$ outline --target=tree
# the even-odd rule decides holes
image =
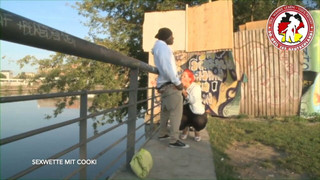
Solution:
[[[76,3],[80,14],[88,18],[90,20],[85,24],[90,27],[90,36],[95,40],[105,42],[107,47],[122,52],[127,55],[143,61],[147,63],[147,54],[143,52],[142,45],[142,29],[144,14],[145,12],[156,11],[174,10],[185,9],[186,4],[193,5],[208,2],[208,0],[200,0],[196,1],[184,0],[143,0],[117,1],[111,0],[107,1],[89,0]]]
[[[22,79],[27,79],[27,76],[25,72],[21,72],[23,73],[18,74],[17,78]]]
[[[38,81],[40,77],[44,77],[42,84],[38,89],[38,93],[48,93],[53,91],[64,92],[72,92],[82,90],[107,89],[121,89],[126,86],[128,79],[128,72],[126,68],[91,60],[60,53],[56,53],[47,59],[38,59],[33,56],[27,56],[17,62],[23,67],[24,64],[38,64],[41,70],[33,79],[33,81]],[[93,100],[92,105],[89,109],[90,112],[97,112],[103,109],[114,107],[123,104],[123,100],[126,95],[122,93],[115,93],[111,94],[103,94],[95,96]],[[61,113],[67,104],[72,105],[77,97],[73,96],[68,98],[66,97],[58,101],[53,114],[56,116]],[[124,115],[123,112],[107,113],[100,119],[99,123],[104,123],[105,117],[109,116],[113,117],[117,115],[117,120],[121,120]],[[51,118],[50,114],[45,118]],[[109,121],[110,119],[105,120]]]
[[[0,73],[0,78],[6,78],[6,76],[4,74]]]
[[[305,1],[297,0],[233,0],[234,26],[234,31],[237,31],[239,26],[248,22],[268,19],[271,13],[278,7],[282,5],[301,5],[305,7],[309,10],[315,9],[319,9],[320,4],[319,0],[309,0]]]

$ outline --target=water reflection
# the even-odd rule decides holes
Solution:
[[[55,98],[53,99],[43,99],[37,100],[38,109],[39,108],[56,108],[56,104],[64,99],[60,98]],[[76,100],[74,100],[72,105],[70,105],[67,103],[65,108],[68,109],[79,109],[80,107],[80,100],[78,99]],[[88,99],[88,106],[89,108],[92,104],[92,99]]]
[[[1,172],[0,179],[5,179],[22,170],[32,165],[32,159],[45,159],[79,142],[79,124],[75,123],[64,127],[53,130],[12,143],[0,146],[1,160]],[[79,111],[80,103],[77,99],[74,104],[66,107],[60,115],[55,118],[47,119],[44,118],[46,114],[51,114],[56,107],[57,99],[47,99],[42,100],[19,102],[1,104],[1,138],[7,137],[43,127],[79,117]],[[116,141],[120,138],[126,135],[127,129],[126,125],[124,125],[88,143],[87,150],[88,158],[91,158]],[[22,179],[61,179],[65,177],[79,166],[75,165],[49,165],[40,168],[30,174],[23,177]],[[126,147],[126,138],[124,141],[104,155],[97,159],[97,165],[88,166],[88,178],[94,177],[121,153]],[[112,126],[117,125],[116,121],[110,124],[100,125],[93,129],[93,125],[98,119],[88,119],[87,124],[87,137],[91,137],[96,133],[101,132]],[[60,159],[79,159],[79,153],[77,149],[59,158]],[[124,156],[117,165],[114,166],[101,177],[108,177],[114,171],[126,160]],[[140,128],[137,133],[136,138],[140,137],[145,132],[145,128]],[[137,127],[143,123],[144,119],[142,118],[137,121]],[[145,137],[139,142],[140,146],[145,141]],[[88,105],[90,106],[92,102],[89,100]],[[77,175],[72,178],[79,178]]]

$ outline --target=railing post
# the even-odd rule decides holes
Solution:
[[[135,152],[135,131],[136,127],[137,107],[137,98],[138,78],[138,69],[131,69],[130,72],[129,76],[130,78],[130,83],[129,88],[131,89],[129,93],[129,104],[131,104],[128,109],[128,115],[127,132],[128,136],[127,137],[127,151],[126,158],[127,167],[129,167],[130,160],[131,160]]]
[[[150,124],[150,128],[151,132],[149,133],[152,133],[154,126],[154,104],[155,100],[154,102],[155,98],[155,87],[152,88],[152,92],[151,107],[151,114],[150,118],[151,116]]]
[[[87,115],[87,91],[83,91],[80,98],[80,117],[86,117]],[[85,119],[80,121],[79,141],[81,143],[87,140],[87,119]],[[84,143],[84,144],[80,146],[79,153],[79,159],[87,159],[87,143]],[[80,179],[87,179],[87,168],[85,167],[80,171]],[[80,167],[85,166],[87,166],[85,165],[80,165]]]

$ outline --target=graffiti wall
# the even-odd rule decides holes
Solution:
[[[222,51],[218,52],[189,53],[188,57],[189,57],[187,62],[181,66],[181,69],[185,69],[187,68],[194,72],[196,81],[201,86],[202,90],[202,96],[203,102],[206,106],[206,112],[214,116],[221,116],[225,117],[239,114],[240,83],[237,79],[236,71],[236,67],[234,63],[231,51]]]
[[[320,113],[320,29],[318,28],[314,36],[312,43],[303,51],[304,55],[304,61],[303,65],[304,70],[303,75],[303,84],[301,104],[301,108],[300,115],[303,116],[308,116],[314,113]],[[316,27],[320,27],[320,10],[316,10],[314,11],[310,11],[315,21]]]
[[[239,114],[240,92],[240,81],[237,80],[236,68],[231,51],[209,52],[187,53],[183,51],[174,52],[175,56],[179,74],[180,76],[184,69],[190,69],[195,75],[195,82],[201,86],[202,90],[202,96],[203,104],[205,104],[207,113],[213,116],[219,116],[226,117]],[[149,74],[149,86],[156,86],[157,75],[153,74]],[[161,102],[157,101],[155,105]]]

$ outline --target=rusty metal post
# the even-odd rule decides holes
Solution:
[[[87,139],[87,119],[85,119],[80,121],[79,134],[79,143],[85,143],[81,145],[79,149],[79,159],[87,159],[87,143],[85,142]],[[83,94],[81,94],[80,101],[80,117],[86,117],[87,115],[87,95],[88,97],[87,91],[83,91]],[[80,172],[80,179],[87,179],[87,170],[86,166],[88,165],[80,165],[80,167],[85,166]]]
[[[128,167],[130,166],[129,164],[135,152],[135,131],[136,127],[137,109],[137,96],[138,90],[137,92],[138,84],[138,74],[139,70],[137,69],[132,69],[131,68],[129,78],[130,76],[130,82],[129,89],[130,87],[129,98],[129,104],[131,105],[128,109],[128,115],[127,132],[128,136],[127,137],[127,151],[126,158],[127,158],[126,162]]]
[[[150,132],[151,134],[154,129],[154,109],[155,95],[155,87],[152,88],[152,92],[151,107],[151,113],[150,118],[151,116],[150,124],[150,128],[151,132]]]

